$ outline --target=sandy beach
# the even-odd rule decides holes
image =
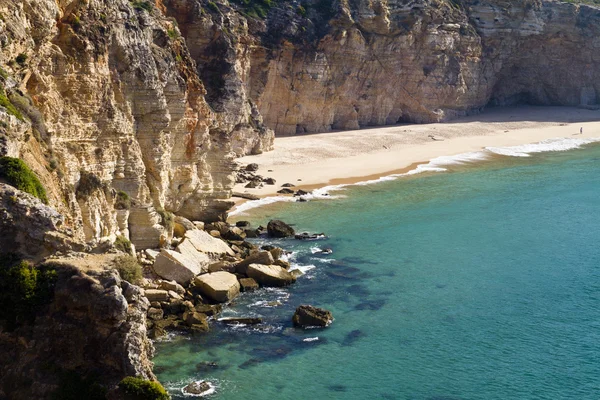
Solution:
[[[566,107],[546,107],[525,106],[516,108],[498,108],[488,110],[480,114],[444,123],[419,125],[411,124],[347,131],[312,134],[276,138],[274,151],[238,159],[239,164],[258,163],[258,175],[275,178],[277,184],[254,189],[244,188],[245,184],[237,184],[234,190],[264,197],[275,195],[283,183],[292,183],[298,188],[312,188],[334,184],[350,183],[379,177],[404,171],[415,164],[424,163],[436,157],[449,156],[480,150],[486,147],[505,147],[539,142],[546,139],[561,138],[600,138],[600,111]],[[583,127],[583,134],[578,134]]]

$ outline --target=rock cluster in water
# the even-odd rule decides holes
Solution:
[[[148,311],[148,329],[152,338],[157,338],[165,334],[168,329],[189,332],[206,332],[209,328],[208,319],[221,312],[221,304],[234,300],[241,291],[249,291],[268,286],[282,287],[296,282],[297,271],[289,272],[290,264],[283,258],[284,250],[271,245],[260,248],[244,239],[266,234],[271,237],[288,237],[294,233],[293,229],[282,221],[272,220],[266,229],[262,227],[252,228],[249,223],[241,221],[233,225],[222,222],[206,224],[199,230],[200,224],[181,221],[181,226],[185,225],[189,230],[180,227],[179,237],[174,238],[170,246],[174,249],[148,250],[139,253],[140,259],[157,279],[146,279],[142,286],[151,305]],[[260,322],[250,318],[239,318],[235,320],[224,320],[223,323],[235,323],[254,324]]]

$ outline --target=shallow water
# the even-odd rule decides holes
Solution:
[[[446,166],[450,171],[345,189],[342,198],[301,203],[281,203],[254,210],[252,221],[262,222],[275,217],[294,223],[298,231],[327,232],[329,239],[317,242],[279,241],[280,246],[294,251],[293,263],[313,267],[290,288],[265,290],[243,295],[222,315],[263,316],[264,323],[256,327],[231,328],[214,324],[212,332],[205,336],[176,338],[169,342],[157,343],[156,372],[176,398],[182,398],[178,389],[193,380],[206,379],[218,385],[213,399],[596,399],[600,397],[600,328],[598,307],[600,296],[600,201],[600,145],[577,150],[534,154],[530,157],[496,156],[484,163]],[[328,328],[303,331],[291,328],[291,317],[296,306],[309,303],[332,310],[336,321]],[[313,254],[311,247],[332,247],[332,255]]]

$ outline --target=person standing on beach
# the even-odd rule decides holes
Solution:
[[[583,130],[582,126],[581,128],[580,126],[580,134],[582,134]]]

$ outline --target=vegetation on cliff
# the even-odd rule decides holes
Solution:
[[[119,383],[119,387],[125,395],[125,399],[130,400],[168,400],[170,397],[164,388],[159,382],[146,380],[135,377],[126,377]]]
[[[15,187],[20,190],[28,193],[38,198],[46,204],[48,204],[48,200],[45,189],[37,177],[25,163],[21,159],[3,156],[5,157],[0,157],[0,180],[4,181],[10,185]]]
[[[49,268],[38,268],[27,262],[10,255],[3,255],[0,261],[0,323],[9,331],[14,330],[18,324],[32,322],[38,309],[43,305],[49,303],[52,298],[54,285],[57,278],[56,270]]]
[[[115,261],[116,268],[119,273],[120,277],[124,280],[129,282],[133,284],[139,284],[139,283],[143,276],[141,267],[136,258],[129,255],[118,257]],[[115,247],[120,248],[117,246],[117,242],[115,242]],[[129,241],[129,247],[131,250],[131,244]]]

